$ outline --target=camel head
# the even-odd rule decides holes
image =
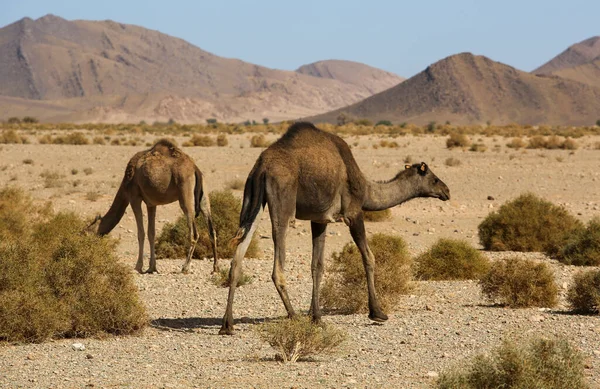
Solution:
[[[446,201],[450,199],[450,192],[448,186],[433,173],[429,168],[426,163],[422,162],[419,164],[405,165],[405,169],[416,183],[415,184],[419,194],[419,197],[430,197],[437,198],[443,201]]]
[[[102,217],[99,213],[88,226],[84,228],[83,232],[86,234],[98,234],[98,230],[99,224],[98,222],[102,220]]]

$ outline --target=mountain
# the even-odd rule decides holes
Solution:
[[[582,83],[553,76],[534,75],[494,61],[488,58],[467,53],[462,53],[448,57],[433,64],[420,73],[394,87],[349,106],[309,118],[307,120],[333,122],[341,114],[357,118],[366,118],[374,121],[385,120],[423,124],[432,121],[444,122],[448,120],[455,124],[469,124],[491,122],[495,124],[519,123],[528,124],[564,124],[581,125],[594,123],[600,116],[600,89]]]
[[[29,103],[41,119],[52,120],[94,121],[153,120],[201,121],[211,117],[224,121],[237,121],[267,117],[273,120],[289,119],[323,112],[353,103],[395,84],[392,80],[386,83],[375,69],[358,82],[311,76],[299,72],[275,70],[234,59],[220,57],[205,51],[183,40],[140,27],[108,21],[69,21],[53,15],[47,15],[36,20],[25,18],[0,29],[0,95],[4,96],[2,112],[17,112]],[[48,102],[41,105],[35,101]],[[45,111],[44,106],[53,108]]]
[[[316,77],[338,80],[348,84],[355,85],[368,90],[372,94],[374,94],[397,85],[405,79],[392,73],[357,62],[340,60],[327,60],[316,62],[299,67],[296,72]]]
[[[550,74],[565,69],[572,68],[593,62],[595,60],[600,59],[600,36],[596,36],[585,40],[569,47],[564,51],[543,65],[532,71],[535,74]]]

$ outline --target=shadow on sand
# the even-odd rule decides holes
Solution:
[[[155,319],[150,322],[150,326],[160,330],[171,331],[193,332],[196,329],[209,329],[220,328],[222,324],[222,317],[217,318],[213,317],[207,318],[191,317],[189,318],[161,318]],[[234,324],[246,323],[257,324],[276,320],[276,318],[255,318],[243,317],[234,320]]]

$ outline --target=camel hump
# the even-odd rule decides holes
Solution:
[[[150,150],[150,154],[155,155],[159,154],[163,156],[177,158],[181,156],[181,152],[177,146],[170,140],[164,138],[159,140],[154,144]]]

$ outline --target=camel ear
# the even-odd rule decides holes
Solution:
[[[419,170],[419,174],[424,175],[426,174],[428,170],[428,165],[423,162],[422,161]]]
[[[405,169],[410,169],[412,166],[410,164],[406,164],[405,167]]]

